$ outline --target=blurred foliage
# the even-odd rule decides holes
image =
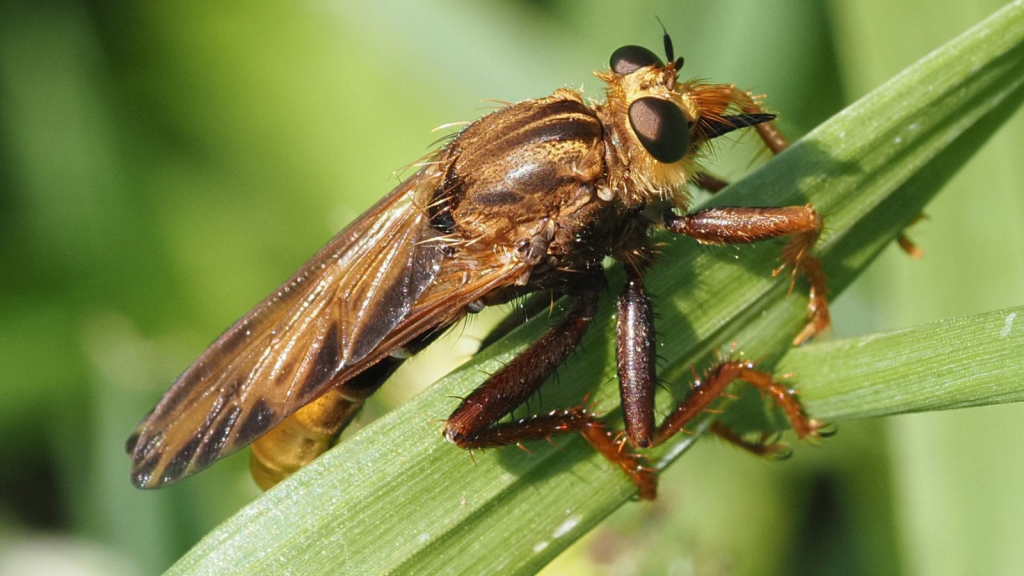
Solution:
[[[466,3],[377,1],[313,2],[127,3],[7,0],[0,10],[0,462],[0,575],[59,565],[92,574],[157,574],[256,493],[241,454],[188,481],[158,492],[138,492],[128,484],[124,438],[175,377],[220,331],[285,278],[332,234],[396,183],[391,173],[428,151],[435,126],[482,115],[483,97],[514,101],[581,84],[598,96],[591,70],[603,68],[611,51],[624,44],[659,45],[658,15],[687,59],[685,74],[727,81],[766,94],[785,131],[794,138],[999,7],[1000,0],[731,4],[706,1],[621,3],[574,0]],[[1019,442],[1023,408],[1012,405],[844,424],[840,434],[819,449],[803,449],[785,466],[769,466],[742,453],[704,442],[662,478],[663,494],[654,506],[629,506],[549,568],[556,574],[1014,574],[1022,563],[1024,448]],[[925,260],[913,263],[893,248],[836,303],[834,335],[847,336],[1020,305],[1024,286],[1023,122],[1018,114],[949,185],[909,234],[927,251]],[[364,417],[368,418],[465,358],[484,322],[465,331],[471,343],[442,343],[394,380]],[[722,150],[720,174],[735,177],[750,167],[750,155],[740,148]]]

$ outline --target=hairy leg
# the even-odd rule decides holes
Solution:
[[[575,306],[562,323],[550,329],[528,348],[471,393],[450,416],[444,427],[444,436],[456,445],[466,449],[498,447],[577,431],[604,456],[617,465],[637,484],[641,498],[650,499],[656,495],[656,479],[653,472],[644,467],[638,456],[622,450],[604,425],[584,407],[577,407],[500,423],[501,419],[526,402],[576,347],[591,324],[596,312],[599,293],[595,290],[578,295]]]
[[[781,257],[783,264],[773,273],[778,274],[787,266],[792,266],[794,274],[801,271],[811,283],[808,311],[809,322],[793,342],[798,345],[828,328],[830,324],[825,279],[820,262],[809,253],[822,231],[822,222],[816,211],[809,205],[777,208],[741,208],[733,207],[711,208],[681,217],[670,211],[665,214],[665,226],[670,231],[688,236],[706,244],[731,244],[756,242],[790,235],[791,239],[784,249]]]

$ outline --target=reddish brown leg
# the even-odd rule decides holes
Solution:
[[[773,381],[770,374],[756,370],[753,363],[749,361],[726,360],[713,367],[705,376],[704,380],[697,380],[688,396],[661,425],[654,436],[652,445],[656,446],[666,441],[684,428],[687,423],[709,408],[711,403],[722,396],[727,386],[735,380],[740,380],[750,384],[772,397],[785,413],[798,437],[818,436],[822,425],[818,422],[807,417],[804,413],[792,390]]]
[[[784,442],[769,441],[774,434],[770,433],[764,433],[759,441],[752,442],[745,439],[720,421],[716,421],[711,426],[710,431],[720,438],[735,446],[745,450],[757,456],[781,459],[787,459],[792,453],[791,448]]]
[[[625,451],[599,419],[583,407],[574,407],[533,416],[506,423],[491,425],[456,439],[446,435],[450,441],[465,449],[500,447],[512,444],[519,445],[526,441],[549,438],[553,435],[578,432],[607,459],[620,467],[637,486],[640,499],[654,499],[656,495],[657,481],[653,471],[644,466],[640,456]]]
[[[447,420],[443,432],[446,439],[465,449],[496,447],[578,431],[603,455],[624,470],[638,486],[641,498],[653,498],[656,491],[656,479],[651,471],[643,467],[637,456],[620,450],[603,424],[583,407],[561,410],[500,424],[496,423],[526,401],[573,351],[591,324],[596,312],[599,293],[595,290],[580,295],[574,308],[561,324],[550,329],[527,349],[470,394]]]
[[[692,178],[692,183],[701,188],[713,194],[718,193],[729,185],[727,181],[705,172],[699,172]]]
[[[788,139],[775,127],[774,122],[765,122],[755,126],[758,134],[772,154],[777,154],[789,147]],[[743,113],[750,114],[756,114],[765,112],[750,94],[732,86],[732,100],[738,104]],[[900,234],[897,238],[897,242],[901,249],[913,259],[917,260],[923,258],[923,251],[917,246],[904,234]],[[700,173],[694,178],[695,184],[714,193],[724,187],[715,189],[714,186],[721,184],[727,184],[713,177],[709,177],[717,182],[711,182],[712,187],[705,187],[702,182],[708,175]],[[922,213],[915,221],[923,217]]]
[[[638,447],[650,446],[655,429],[656,343],[651,304],[643,285],[640,270],[627,265],[627,284],[617,301],[617,367],[626,434],[632,444]]]
[[[776,276],[787,265],[792,265],[794,273],[801,271],[807,276],[811,285],[808,309],[809,323],[793,341],[797,346],[828,328],[830,324],[826,295],[827,291],[820,262],[809,253],[819,237],[822,227],[821,219],[811,205],[802,207],[766,208],[715,208],[680,217],[668,211],[665,217],[666,225],[670,231],[690,236],[703,243],[716,244],[747,243],[785,236],[793,236],[782,255],[783,266],[775,270]],[[714,89],[726,101],[739,107],[744,114],[763,114],[763,110],[750,94],[730,85],[724,85]],[[761,122],[754,126],[767,147],[776,155],[789,146],[788,141],[771,122]],[[725,182],[704,173],[698,173],[693,180],[698,185],[714,192],[724,186]]]
[[[914,260],[919,260],[923,258],[924,254],[923,250],[919,247],[910,239],[906,235],[905,229],[897,238],[897,243],[904,252]],[[924,213],[919,213],[908,226],[909,227],[915,224],[926,217]]]
[[[655,366],[656,339],[653,327],[653,315],[650,302],[644,290],[639,270],[627,265],[627,285],[618,300],[617,344],[620,391],[628,442],[637,447],[656,446],[665,442],[722,395],[728,385],[735,380],[743,380],[771,395],[784,410],[798,436],[817,435],[820,425],[805,416],[792,391],[772,381],[770,375],[755,370],[752,362],[724,361],[710,371],[703,380],[695,382],[691,393],[659,427],[655,428],[654,395],[656,385]],[[788,449],[784,444],[758,443],[748,442],[721,424],[716,423],[711,430],[727,440],[754,453],[765,456],[778,456]]]
[[[678,216],[670,211],[665,214],[665,224],[669,231],[685,235],[707,244],[731,244],[756,242],[786,236],[793,237],[784,249],[781,258],[783,264],[772,273],[777,276],[787,265],[793,266],[793,272],[803,272],[811,284],[808,308],[809,323],[793,341],[798,345],[828,328],[831,322],[827,303],[825,277],[819,261],[809,253],[818,238],[822,228],[821,219],[811,205],[802,206],[775,208],[738,208],[732,207],[712,208],[683,216]]]
[[[788,140],[774,125],[774,122],[765,122],[755,126],[756,131],[765,144],[773,154],[778,154],[790,146]],[[750,93],[741,90],[732,85],[732,98],[739,106],[742,112],[746,114],[757,114],[765,112],[762,108],[753,98]]]

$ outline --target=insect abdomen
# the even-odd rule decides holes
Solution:
[[[356,414],[363,404],[363,400],[353,401],[345,398],[340,390],[333,389],[298,410],[252,444],[250,465],[252,477],[262,489],[267,490],[308,463],[327,450],[340,433]]]
[[[442,329],[433,329],[411,341],[349,380],[334,385],[327,392],[290,415],[275,427],[252,443],[250,465],[252,477],[264,491],[275,485],[328,450],[333,443],[358,412],[367,398],[377,391],[407,358],[419,352],[442,333]]]

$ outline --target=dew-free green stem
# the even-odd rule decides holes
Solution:
[[[789,352],[777,366],[777,373],[792,373],[798,375],[802,401],[809,414],[832,422],[910,412],[960,408],[1024,400],[1024,330],[1024,306],[963,318],[951,319],[899,331],[813,344]]]

